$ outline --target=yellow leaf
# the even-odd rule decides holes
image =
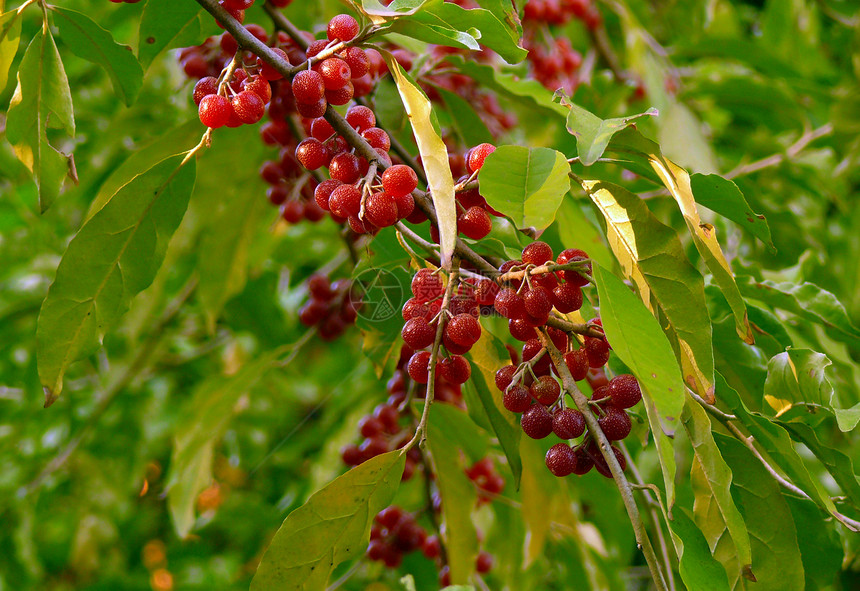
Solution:
[[[437,215],[440,236],[442,265],[446,270],[450,270],[451,260],[457,240],[457,218],[454,191],[454,182],[448,160],[447,149],[431,118],[431,104],[428,98],[388,52],[382,52],[395,82],[414,133],[424,169],[428,180],[428,186]]]

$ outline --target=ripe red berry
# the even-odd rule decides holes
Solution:
[[[193,92],[193,98],[195,105],[199,105],[202,100],[205,96],[216,94],[218,89],[217,79],[211,76],[207,76],[200,79],[195,85]]]
[[[416,272],[411,282],[411,290],[413,294],[418,301],[426,302],[442,294],[443,288],[442,282],[439,276],[432,269],[426,268],[422,268]]]
[[[346,14],[341,14],[332,18],[329,23],[327,29],[327,36],[330,41],[336,39],[345,42],[350,41],[358,35],[359,29],[359,25],[355,18]]]
[[[553,306],[549,293],[545,288],[538,286],[533,286],[532,289],[527,290],[523,297],[523,302],[526,313],[533,318],[539,320],[544,320],[539,324],[544,324]]]
[[[559,410],[553,415],[553,431],[555,435],[562,439],[574,439],[579,437],[585,432],[586,424],[583,414],[577,410],[568,408]]]
[[[525,308],[522,296],[513,289],[509,288],[503,288],[496,296],[494,302],[495,309],[503,316],[512,320],[522,318],[525,313]]]
[[[417,188],[418,180],[416,173],[411,167],[404,165],[394,165],[385,170],[382,176],[382,185],[386,192],[393,195],[402,195],[409,194]]]
[[[440,360],[438,366],[440,376],[452,384],[462,384],[469,380],[471,373],[471,367],[468,361],[461,355],[457,354],[453,354],[448,357]]]
[[[557,477],[562,477],[567,476],[572,473],[576,464],[576,456],[574,451],[567,443],[557,443],[548,450],[545,457],[545,463],[550,472]]]
[[[334,134],[334,130],[330,123],[324,118],[320,117],[313,120],[311,127],[311,135],[315,138],[321,141],[326,141]]]
[[[351,216],[357,216],[360,210],[361,192],[355,187],[348,184],[342,184],[333,190],[328,200],[329,209],[332,213],[342,218],[347,218]]]
[[[503,393],[503,406],[509,411],[515,413],[522,413],[528,410],[532,405],[532,399],[528,389],[525,386],[517,384],[510,387]]]
[[[506,365],[501,368],[495,373],[495,377],[494,379],[496,387],[503,392],[509,387],[517,370],[517,366],[513,365]]]
[[[471,150],[468,157],[467,166],[470,172],[475,172],[481,169],[485,159],[488,155],[495,151],[496,147],[491,144],[487,143],[482,143]]]
[[[567,282],[556,286],[552,291],[551,299],[555,308],[560,312],[564,314],[578,310],[582,307],[583,301],[583,296],[581,288],[571,283]]]
[[[612,474],[606,461],[600,452],[596,445],[593,441],[587,446],[586,450],[592,461],[595,468],[599,473],[607,478],[612,478]],[[611,450],[617,459],[622,471],[626,470],[627,464],[626,459],[620,449],[616,448],[615,446],[611,446]]]
[[[435,535],[427,537],[422,547],[422,551],[425,556],[430,559],[434,559],[440,555],[441,551],[441,544],[438,536]]]
[[[390,226],[397,222],[398,216],[397,204],[392,197],[383,191],[379,191],[371,194],[366,200],[365,211],[365,215],[366,219],[376,226],[381,228]]]
[[[265,111],[265,105],[262,99],[256,94],[250,91],[242,91],[234,96],[232,100],[232,105],[235,112],[238,117],[243,123],[250,124],[256,123],[262,119]]]
[[[361,132],[361,136],[367,141],[370,146],[376,149],[381,149],[387,152],[391,148],[390,138],[386,132],[380,128],[372,127]]]
[[[415,201],[411,194],[404,194],[406,195],[392,196],[397,208],[397,218],[402,219],[411,215],[415,208]]]
[[[586,260],[589,258],[587,253],[579,249],[566,249],[557,256],[557,264],[565,264],[582,260]],[[562,275],[565,280],[577,286],[581,287],[588,284],[588,280],[575,271],[563,271]],[[591,274],[591,264],[589,263],[585,269],[588,274]]]
[[[487,236],[492,229],[492,222],[486,210],[477,206],[473,206],[458,217],[457,224],[458,231],[467,237],[474,240],[479,240]]]
[[[348,123],[354,128],[358,130],[368,129],[376,125],[376,119],[372,110],[366,106],[360,105],[354,105],[348,109],[345,118]]]
[[[613,405],[606,408],[606,415],[598,419],[599,424],[607,438],[611,441],[621,440],[627,437],[631,431],[632,425],[630,417],[624,410],[615,408]]]
[[[225,9],[230,10],[244,10],[251,7],[254,3],[255,0],[223,0],[221,2]]]
[[[339,180],[346,184],[352,184],[358,181],[360,177],[360,166],[358,158],[353,154],[349,152],[342,152],[331,158],[329,165],[329,173],[331,178]]]
[[[542,265],[553,258],[552,248],[547,243],[540,241],[535,241],[526,246],[522,252],[522,262],[525,264],[530,264],[538,266]]]
[[[368,74],[370,69],[370,60],[366,53],[362,48],[352,46],[345,49],[343,53],[343,59],[346,61],[350,68],[353,80],[361,78]]]
[[[264,78],[268,80],[279,80],[283,78],[283,74],[267,63],[263,61],[259,56],[257,62],[259,69],[259,74]],[[275,47],[270,50],[275,53],[288,65],[291,63],[285,51],[277,47]]]
[[[351,71],[348,65],[344,60],[334,57],[329,57],[322,61],[315,67],[323,79],[326,90],[337,90],[344,87],[350,81],[351,75]]]
[[[405,323],[401,331],[401,336],[406,344],[414,350],[423,349],[432,345],[435,339],[436,330],[435,326],[429,324],[427,320],[423,318],[417,317],[409,320]]]
[[[446,333],[452,341],[462,346],[470,348],[480,339],[481,333],[481,329],[480,324],[476,318],[470,314],[461,313],[450,319],[445,328]]]
[[[327,98],[323,98],[318,101],[319,102],[307,104],[296,101],[295,106],[297,112],[304,118],[311,119],[321,117],[325,114],[328,105]]]
[[[493,563],[493,557],[489,553],[485,551],[481,551],[478,555],[476,559],[476,571],[479,573],[484,574],[488,572],[492,569]]]
[[[307,138],[298,144],[295,152],[295,156],[304,167],[309,170],[316,170],[328,164],[331,157],[331,155],[325,145],[315,138]]]
[[[538,338],[534,325],[531,324],[530,321],[524,318],[510,319],[508,326],[510,334],[516,339],[523,342]]]
[[[303,70],[294,77],[291,85],[294,98],[297,102],[307,104],[315,104],[325,97],[325,87],[323,79],[319,73],[312,70]],[[326,138],[316,138],[321,140]]]
[[[270,102],[272,95],[270,83],[261,75],[246,79],[241,86],[243,90],[252,92],[262,99],[264,106]]]
[[[589,369],[588,358],[584,347],[576,350],[568,352],[564,354],[564,360],[575,381],[579,381],[585,379]]]
[[[233,111],[231,103],[226,97],[219,95],[213,94],[203,97],[199,105],[198,114],[201,123],[213,129],[225,126],[228,122]]]
[[[552,431],[552,417],[544,406],[540,404],[533,404],[524,412],[521,418],[521,425],[523,430],[526,435],[534,439],[542,439],[548,436]]]
[[[640,386],[638,382],[634,376],[630,374],[622,374],[616,376],[610,380],[607,386],[607,394],[611,397],[613,405],[620,409],[624,409],[632,407],[640,401],[642,397]]]
[[[532,397],[545,406],[550,406],[558,400],[561,392],[559,384],[553,377],[544,375],[538,378],[530,387],[530,393]]]
[[[334,90],[326,90],[326,100],[333,105],[339,106],[347,104],[354,96],[354,86],[350,80],[341,88]]]
[[[314,191],[314,201],[319,207],[325,211],[329,211],[329,199],[332,192],[343,183],[334,179],[327,179],[318,184]]]
[[[609,345],[604,339],[590,337],[586,337],[584,346],[588,359],[588,363],[591,368],[599,368],[606,364],[609,358]]]
[[[427,384],[429,377],[429,364],[431,356],[430,352],[426,351],[417,351],[410,359],[407,366],[407,371],[411,379],[417,383],[422,384]]]

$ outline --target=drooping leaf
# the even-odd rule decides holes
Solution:
[[[614,134],[631,125],[633,121],[646,115],[658,116],[657,110],[652,108],[643,113],[620,118],[602,119],[585,109],[569,101],[564,95],[557,92],[554,98],[569,110],[567,116],[566,125],[568,132],[577,137],[577,151],[580,163],[586,166],[592,165],[602,156]]]
[[[251,591],[268,591],[274,589],[289,591],[313,591],[325,589],[330,575],[336,566],[345,561],[363,557],[373,519],[377,513],[390,504],[399,486],[406,456],[398,450],[379,455],[350,470],[312,495],[305,504],[291,512],[280,527],[263,556],[251,585]]]
[[[694,506],[694,521],[704,535],[715,558],[721,562],[731,582],[750,577],[750,566],[752,562],[750,539],[744,520],[731,493],[734,472],[728,466],[715,442],[710,420],[704,409],[689,396],[686,401],[682,419],[695,454],[691,475],[691,481],[695,497]]]
[[[198,43],[201,35],[200,16],[202,9],[197,3],[185,2],[176,2],[172,0],[148,0],[141,18],[139,33],[138,58],[144,69],[148,68],[156,57],[164,50]]]
[[[819,510],[812,501],[782,494],[790,510],[796,528],[797,540],[802,560],[805,581],[803,587],[805,591],[816,591],[832,588],[833,581],[836,580],[841,569],[844,552],[841,542],[833,527],[823,521]]]
[[[820,480],[811,476],[802,459],[796,450],[789,434],[785,429],[759,413],[751,412],[736,393],[725,381],[721,375],[717,374],[717,391],[719,398],[737,417],[773,461],[783,470],[790,480],[811,496],[820,508],[831,514],[835,509],[832,500]]]
[[[598,289],[600,305],[600,316],[607,338],[618,357],[630,368],[642,387],[645,405],[661,464],[666,491],[667,503],[671,509],[675,499],[674,483],[676,470],[673,445],[669,436],[673,435],[679,424],[685,400],[685,388],[678,364],[671,346],[657,320],[623,282],[598,265],[593,264],[593,276]]]
[[[676,507],[673,514],[673,519],[669,522],[674,546],[679,557],[679,570],[681,577],[688,589],[700,591],[720,591],[728,588],[728,579],[724,568],[713,556],[704,535],[696,526],[686,509],[680,507]]]
[[[116,94],[129,106],[133,104],[141,87],[143,78],[143,70],[129,46],[118,44],[110,33],[87,16],[77,11],[55,6],[53,10],[55,17],[54,21],[59,28],[60,36],[75,55],[102,66],[110,77]]]
[[[195,182],[195,163],[192,159],[183,165],[184,153],[168,158],[124,185],[102,209],[86,222],[69,245],[59,265],[56,277],[41,308],[37,331],[37,352],[39,376],[45,391],[47,404],[52,403],[62,390],[64,373],[70,364],[97,349],[103,336],[118,320],[127,309],[133,297],[152,282],[162,262],[170,239],[184,215]]]
[[[63,181],[70,171],[70,158],[56,149],[48,142],[47,127],[62,127],[70,136],[74,136],[75,126],[70,88],[57,47],[51,34],[40,30],[36,34],[27,48],[20,64],[17,76],[18,82],[7,113],[6,134],[18,158],[32,174],[38,188],[40,208],[42,212],[46,211],[58,196]]]
[[[492,207],[511,217],[517,228],[533,227],[542,231],[555,220],[555,213],[570,188],[569,172],[570,166],[562,153],[548,148],[528,148],[520,146],[501,146],[485,159],[479,178],[481,193]]]
[[[452,582],[456,584],[466,583],[474,571],[476,558],[478,551],[478,540],[472,517],[472,512],[476,503],[476,489],[465,472],[469,466],[462,463],[460,456],[461,440],[465,434],[457,433],[445,421],[453,411],[467,418],[463,412],[443,404],[435,404],[430,410],[427,438],[426,442],[432,456],[437,482],[442,500],[442,513],[445,526],[443,535],[448,558]]]
[[[762,302],[772,307],[790,312],[802,318],[827,327],[830,338],[855,346],[860,346],[860,330],[854,325],[842,304],[835,295],[811,283],[794,284],[790,283],[777,283],[769,280],[757,281],[752,276],[741,276],[737,280],[741,292],[744,297]]]
[[[0,89],[5,88],[8,80],[8,74],[15,57],[19,43],[21,30],[21,24],[22,20],[18,18],[17,9],[13,9],[0,15]]]
[[[438,219],[443,268],[449,269],[457,238],[457,214],[454,193],[454,183],[448,159],[447,147],[442,140],[438,127],[434,121],[430,102],[426,95],[388,52],[383,53],[386,62],[396,84],[415,136],[422,162],[428,181],[428,189],[431,195]]]
[[[741,191],[735,183],[716,174],[710,174],[706,175],[697,173],[690,176],[691,186],[696,202],[713,211],[735,222],[758,238],[773,250],[775,250],[771,237],[770,229],[764,216],[753,212]]]
[[[788,591],[804,589],[804,571],[797,540],[796,528],[787,504],[780,492],[779,486],[758,460],[744,445],[733,438],[715,433],[715,438],[733,474],[732,494],[741,512],[750,536],[752,555],[752,567],[756,580],[751,585],[741,579],[735,580],[730,571],[730,582],[736,588],[755,590]]]
[[[478,371],[473,371],[471,381],[475,388],[495,434],[505,454],[514,478],[514,487],[519,489],[522,467],[519,449],[519,442],[522,431],[513,415],[505,409],[502,403],[502,394],[495,386],[494,376],[496,371],[509,362],[504,347],[488,331],[484,330],[479,340],[468,353],[469,360]]]
[[[629,191],[611,183],[590,180],[582,182],[582,186],[603,215],[607,224],[607,238],[625,276],[633,282],[642,301],[649,305],[652,297],[663,311],[679,342],[684,381],[706,399],[712,399],[714,364],[710,322],[705,301],[703,279],[687,259],[676,232],[658,221],[639,197]]]
[[[652,167],[675,199],[683,215],[696,247],[714,278],[715,283],[720,287],[734,314],[737,333],[745,342],[752,344],[754,340],[748,319],[744,301],[736,284],[733,273],[716,238],[714,226],[702,222],[697,211],[689,176],[687,172],[659,154],[651,154],[650,158]]]
[[[233,376],[215,375],[199,383],[192,394],[183,413],[184,417],[174,435],[174,443],[166,487],[168,508],[178,536],[184,539],[190,532],[195,522],[195,502],[199,493],[212,482],[212,463],[214,446],[222,436],[235,412],[237,404],[243,394],[252,388],[285,352],[287,348],[283,347],[267,353],[248,363]]]

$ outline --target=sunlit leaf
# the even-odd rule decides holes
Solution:
[[[22,20],[17,16],[17,10],[11,10],[0,15],[0,89],[5,88],[8,78],[9,71],[16,55],[20,39],[21,27]]]
[[[130,105],[134,102],[141,87],[143,78],[143,71],[129,46],[118,44],[110,33],[87,16],[77,11],[55,6],[53,10],[61,38],[75,55],[102,66],[110,77],[116,94],[122,98],[126,105]]]
[[[735,222],[755,236],[775,251],[771,238],[770,229],[764,216],[753,212],[742,193],[735,183],[716,174],[693,174],[690,178],[691,186],[696,202],[713,211]]]
[[[38,369],[48,405],[54,401],[62,390],[65,371],[71,363],[91,353],[98,348],[105,333],[112,328],[127,309],[133,297],[152,282],[162,262],[170,239],[184,215],[195,182],[195,163],[192,159],[183,165],[184,154],[178,154],[163,161],[125,184],[100,211],[86,222],[69,245],[58,267],[56,277],[43,304],[39,317],[37,336]]]
[[[274,589],[308,591],[325,589],[332,570],[343,561],[362,558],[366,549],[371,525],[376,514],[390,504],[399,486],[406,456],[398,450],[379,455],[350,470],[312,495],[305,504],[290,513],[272,540],[261,560],[251,584],[251,591],[268,591]]]

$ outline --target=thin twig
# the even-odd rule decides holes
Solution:
[[[767,168],[774,167],[780,164],[784,161],[793,159],[812,142],[822,137],[829,135],[833,131],[833,127],[832,123],[828,123],[818,128],[807,131],[799,139],[786,149],[784,153],[778,153],[754,162],[745,165],[739,166],[725,175],[725,178],[730,179],[750,174]]]

